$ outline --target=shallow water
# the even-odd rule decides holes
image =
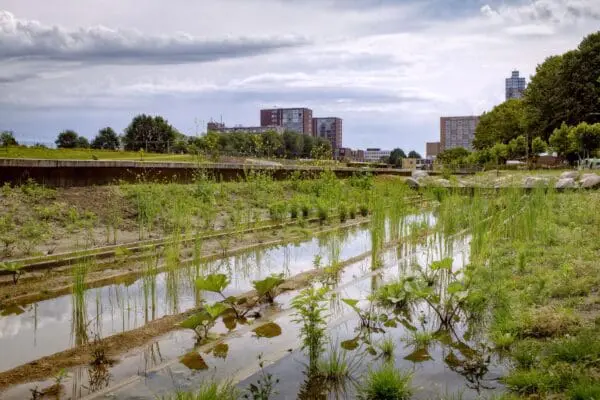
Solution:
[[[204,379],[231,379],[242,389],[257,379],[258,355],[262,353],[267,364],[265,371],[280,379],[277,399],[296,399],[305,379],[304,368],[306,360],[299,350],[298,327],[293,323],[289,303],[295,292],[289,292],[277,297],[277,307],[267,307],[263,311],[265,317],[249,326],[243,326],[215,343],[198,348],[194,346],[195,338],[192,332],[173,332],[160,338],[156,343],[124,358],[106,373],[108,380],[90,384],[89,368],[81,368],[66,381],[75,397],[125,399],[159,398],[177,390],[195,390]],[[456,326],[454,339],[435,342],[428,349],[429,360],[406,359],[415,349],[403,343],[408,331],[402,325],[396,328],[386,328],[385,335],[390,335],[396,343],[394,358],[397,367],[412,371],[416,399],[440,398],[444,394],[461,394],[463,399],[476,399],[480,395],[503,390],[496,379],[504,370],[504,364],[491,353],[490,360],[480,363],[477,373],[468,372],[464,367],[481,355],[475,338],[465,339],[465,326]],[[364,298],[382,283],[405,274],[415,262],[423,265],[447,255],[453,255],[455,268],[461,268],[468,260],[468,240],[455,241],[449,249],[443,243],[431,241],[428,247],[403,245],[382,253],[383,267],[373,272],[371,258],[347,266],[332,289],[339,293],[338,298]],[[333,302],[329,306],[330,318],[328,336],[333,343],[356,338],[358,322],[355,314],[344,304]],[[371,367],[381,363],[381,359],[361,353],[364,346],[350,352],[364,358],[355,374],[359,378]],[[268,323],[275,323],[280,328],[274,337],[259,337],[253,330]],[[350,383],[343,394],[325,390],[322,398],[353,398],[354,388]],[[51,381],[21,386],[5,393],[10,400],[34,385],[51,385]],[[419,308],[416,312],[424,311],[425,319],[422,324],[430,330],[435,325],[431,313]],[[220,323],[213,331],[223,333],[228,330]],[[376,333],[372,338],[375,343],[384,333]],[[221,350],[215,353],[214,348],[217,343]],[[101,389],[109,385],[110,389]]]
[[[287,277],[313,269],[313,262],[316,255],[322,256],[322,265],[328,264],[331,257],[330,247],[332,238],[336,238],[340,246],[339,259],[344,260],[366,252],[370,249],[370,234],[368,226],[362,226],[341,230],[297,243],[256,250],[219,260],[200,266],[185,266],[156,274],[86,290],[83,301],[78,301],[74,295],[65,295],[31,304],[23,308],[15,306],[0,312],[0,371],[4,371],[33,360],[65,350],[98,336],[104,337],[140,327],[151,321],[167,315],[177,314],[196,307],[202,299],[212,300],[217,298],[208,293],[200,294],[194,288],[194,281],[198,274],[214,272],[225,273],[230,277],[231,283],[226,292],[227,296],[238,294],[251,290],[253,280],[260,280],[273,273],[282,273]],[[431,215],[406,216],[405,223],[431,219]]]

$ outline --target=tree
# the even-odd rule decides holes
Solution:
[[[402,164],[402,159],[407,157],[405,153],[402,149],[398,148],[395,148],[390,154],[389,159],[387,162],[392,165],[397,166],[401,166]]]
[[[508,145],[503,143],[496,143],[490,150],[491,156],[493,161],[498,165],[505,164],[509,157],[510,150]]]
[[[527,152],[527,148],[528,144],[526,138],[523,136],[518,136],[510,141],[508,145],[509,149],[509,156],[512,158],[521,158],[526,156]]]
[[[553,56],[547,58],[543,63],[537,66],[535,75],[533,75],[524,95],[525,113],[524,125],[528,133],[531,137],[541,136],[544,140],[548,140],[553,131],[560,126],[561,122],[566,120],[566,111],[562,92],[561,71],[563,60],[563,56]]]
[[[570,128],[564,121],[559,128],[556,128],[550,137],[549,140],[550,145],[554,151],[556,151],[559,157],[566,158],[568,154],[571,150],[571,143],[569,137]]]
[[[77,147],[79,135],[75,131],[71,130],[65,130],[59,134],[55,142],[58,148],[75,148]]]
[[[600,123],[596,124],[588,124],[583,122],[570,130],[568,136],[571,145],[571,149],[578,153],[581,158],[587,158],[594,154],[600,147]]]
[[[302,157],[307,158],[311,158],[312,148],[314,147],[315,143],[315,138],[311,136],[306,135],[303,139],[303,146]]]
[[[120,146],[120,141],[118,136],[115,132],[111,127],[106,127],[101,129],[92,141],[91,146],[94,149],[119,150]]]
[[[468,150],[462,147],[457,147],[443,151],[435,158],[443,164],[465,164],[466,160],[470,153]]]
[[[411,150],[408,155],[409,158],[413,158],[420,159],[422,158],[420,154],[417,152],[413,150]]]
[[[285,148],[285,154],[287,158],[297,158],[301,157],[304,149],[304,135],[293,132],[285,131],[282,136],[283,141]]]
[[[311,158],[316,160],[331,159],[332,155],[332,151],[331,144],[328,140],[321,138],[317,138],[316,142],[311,151]]]
[[[3,131],[0,135],[0,146],[6,147],[11,146],[18,146],[18,142],[16,140],[12,131]]]
[[[523,126],[524,116],[524,106],[522,100],[518,99],[511,99],[495,107],[489,112],[483,114],[480,119],[475,131],[475,137],[473,143],[473,148],[478,149],[491,148],[497,143],[508,143],[514,138],[525,134],[525,130]]]
[[[535,138],[534,138],[531,145],[532,153],[537,156],[538,155],[547,151],[547,144],[541,137],[537,137]]]
[[[170,150],[178,133],[166,120],[159,116],[151,116],[142,114],[133,118],[132,122],[125,130],[123,140],[126,151],[137,151],[141,149],[148,152],[164,153]]]
[[[76,141],[76,148],[89,148],[90,146],[90,144],[87,138],[82,136],[79,136]]]
[[[280,156],[285,152],[282,138],[277,132],[273,131],[269,131],[262,134],[264,150],[267,157]]]

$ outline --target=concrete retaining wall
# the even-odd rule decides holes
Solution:
[[[202,172],[221,180],[229,181],[240,179],[250,170],[271,173],[275,179],[285,179],[297,170],[307,177],[316,176],[321,173],[324,169],[320,167],[304,166],[272,166],[233,164],[200,164],[176,162],[103,161],[67,160],[0,159],[0,183],[21,184],[30,179],[47,186],[59,187],[87,186],[112,184],[119,181],[136,182],[141,180],[155,182],[191,182],[196,174]],[[410,176],[411,171],[394,169],[371,169],[339,167],[331,170],[339,177],[348,177],[358,173],[386,174],[404,176]]]

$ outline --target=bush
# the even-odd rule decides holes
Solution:
[[[302,217],[306,219],[307,218],[309,217],[310,213],[310,207],[307,203],[303,203],[301,207]]]
[[[361,215],[361,216],[366,217],[369,215],[369,210],[367,205],[365,204],[361,204],[359,207],[359,211]]]
[[[292,203],[289,208],[290,216],[291,219],[297,219],[297,218],[299,214],[299,208],[297,204],[296,203]]]
[[[329,216],[329,210],[324,204],[320,203],[317,206],[317,212],[319,221],[322,225],[324,223],[328,220]]]
[[[274,202],[276,203],[272,203],[269,207],[269,212],[271,220],[275,222],[282,222],[285,218],[287,207],[285,203],[283,202]]]
[[[402,400],[411,398],[412,390],[410,386],[412,377],[409,373],[405,373],[395,368],[393,364],[389,363],[385,363],[380,369],[373,371],[369,371],[367,376],[361,387],[358,390],[358,398],[362,400]]]
[[[345,223],[348,217],[348,208],[346,204],[344,203],[340,203],[339,208],[339,214],[340,222]]]

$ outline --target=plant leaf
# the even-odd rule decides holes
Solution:
[[[225,311],[229,309],[230,307],[222,303],[217,303],[207,306],[205,306],[205,310],[210,316],[213,320],[217,318],[219,316]]]
[[[197,278],[195,284],[197,289],[207,291],[219,293],[223,291],[230,283],[229,278],[224,274],[211,274],[204,277]]]
[[[453,258],[444,258],[443,260],[437,261],[432,262],[430,268],[432,271],[436,271],[441,269],[445,269],[451,271],[452,269]]]
[[[276,275],[272,275],[262,280],[252,282],[255,289],[261,297],[268,293],[284,282],[283,274],[278,274]]]

